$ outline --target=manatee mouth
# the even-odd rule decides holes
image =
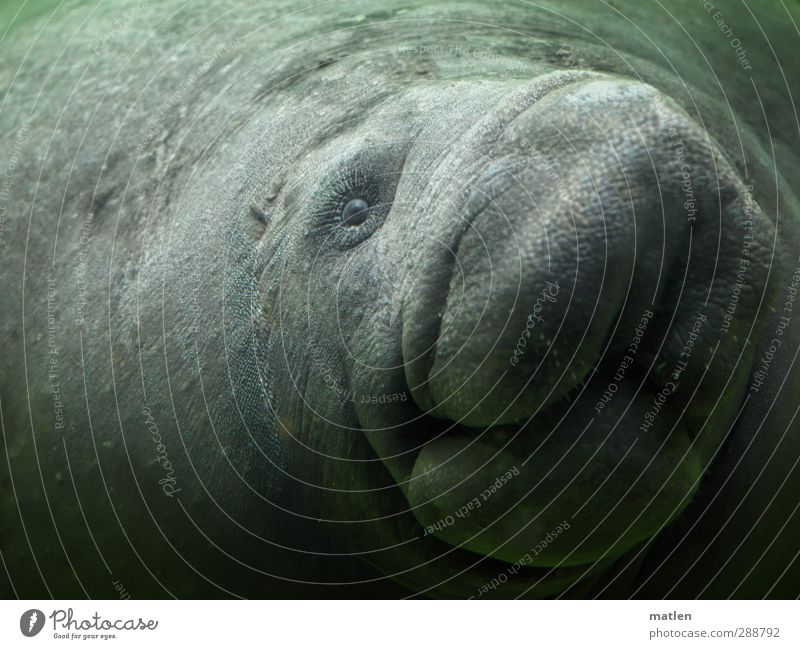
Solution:
[[[451,544],[493,558],[534,567],[566,567],[612,560],[649,538],[680,513],[694,491],[702,471],[700,455],[692,449],[692,435],[686,425],[677,423],[670,409],[660,411],[645,436],[641,431],[658,396],[648,386],[626,381],[619,384],[605,415],[596,413],[594,406],[602,400],[602,388],[586,385],[572,401],[568,398],[519,425],[476,429],[440,422],[438,434],[418,451],[407,479],[401,486],[417,519],[427,532]]]
[[[651,424],[647,420],[657,396],[648,383],[635,375],[621,382],[599,416],[593,407],[603,401],[603,390],[614,377],[597,370],[598,386],[583,384],[570,395],[519,424],[473,428],[420,414],[415,421],[389,435],[385,432],[366,432],[393,476],[419,526],[419,539],[433,557],[449,556],[464,572],[448,574],[437,587],[446,592],[451,578],[453,592],[469,591],[484,598],[501,592],[506,596],[542,596],[589,592],[599,575],[613,573],[619,575],[637,565],[636,550],[680,514],[694,493],[703,469],[702,455],[695,446],[696,432],[689,423],[676,421],[675,408],[663,407]],[[648,435],[641,434],[642,425],[648,425]]]
[[[391,433],[366,434],[397,482],[425,535],[480,555],[527,568],[586,570],[614,560],[656,535],[686,508],[736,416],[747,381],[748,363],[731,370],[734,352],[720,339],[721,305],[729,299],[730,284],[717,278],[734,276],[742,235],[731,233],[746,218],[761,218],[735,169],[699,126],[669,100],[650,87],[632,82],[590,79],[554,90],[510,122],[493,149],[502,153],[470,189],[488,199],[477,209],[469,197],[447,245],[426,249],[426,265],[404,305],[402,341],[405,381],[422,418]],[[738,305],[755,312],[758,288]],[[538,146],[553,159],[543,163]],[[696,250],[715,250],[713,258]]]

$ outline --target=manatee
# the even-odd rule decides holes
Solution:
[[[797,597],[800,593],[798,354],[800,347],[800,209],[796,194],[800,133],[797,109],[797,8],[790,2],[725,3],[690,0],[401,1],[320,3],[305,9],[285,0],[91,3],[75,0],[16,19],[4,33],[0,72],[2,316],[0,593],[9,598],[643,597],[656,598]]]

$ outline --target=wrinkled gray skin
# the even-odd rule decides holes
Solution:
[[[13,28],[2,43],[0,127],[8,183],[3,198],[0,392],[3,432],[0,594],[28,598],[116,597],[120,587],[133,597],[444,596],[467,597],[793,597],[799,594],[797,354],[800,314],[784,309],[798,264],[798,117],[790,96],[798,92],[796,14],[777,2],[732,3],[723,13],[747,52],[748,70],[715,20],[698,1],[587,0],[493,3],[437,2],[327,3],[303,12],[295,2],[153,2],[74,3]],[[368,200],[370,215],[359,225],[342,224],[341,207],[354,197]],[[647,311],[652,313],[632,358],[628,351]],[[615,395],[594,409],[612,383]],[[509,471],[494,494],[480,496]]]

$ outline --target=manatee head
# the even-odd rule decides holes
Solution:
[[[553,593],[607,569],[618,558],[654,537],[687,507],[738,411],[748,379],[746,341],[760,323],[723,318],[740,261],[743,237],[750,235],[749,283],[737,295],[739,313],[754,313],[765,292],[769,265],[756,251],[770,243],[772,230],[720,145],[670,97],[643,81],[603,72],[525,66],[513,77],[441,69],[401,85],[396,79],[398,55],[362,67],[357,59],[326,64],[324,90],[315,85],[311,104],[283,117],[287,137],[299,141],[290,166],[265,168],[258,212],[265,223],[259,244],[257,313],[253,322],[276,423],[296,455],[290,473],[308,494],[308,507],[385,573],[416,587],[468,595],[509,564],[522,567],[518,592]],[[314,113],[314,123],[299,134],[291,126]]]
[[[704,118],[714,114],[701,94],[680,94],[673,75],[640,61],[645,80],[622,65],[611,65],[606,46],[582,42],[580,67],[559,58],[559,40],[507,39],[490,32],[504,58],[444,53],[427,45],[433,15],[443,43],[462,36],[447,7],[422,5],[385,22],[378,13],[354,24],[312,25],[307,34],[290,32],[285,49],[265,52],[218,91],[221,108],[200,122],[206,147],[192,159],[191,176],[170,201],[178,204],[167,292],[183,293],[184,274],[196,284],[223,335],[204,343],[204,393],[218,398],[206,408],[227,428],[226,454],[257,494],[227,495],[238,510],[252,497],[341,543],[341,554],[365,560],[417,592],[473,596],[510,567],[516,572],[503,594],[549,596],[605,582],[696,503],[744,403],[756,350],[775,293],[773,204],[763,208],[742,176],[736,144],[747,150],[749,175],[768,185],[769,159],[746,128],[735,137]],[[289,533],[291,549],[304,552],[310,535]],[[468,5],[477,18],[490,9]]]

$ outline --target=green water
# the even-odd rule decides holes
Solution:
[[[0,37],[4,34],[7,28],[12,21],[16,23],[34,16],[48,12],[59,6],[59,4],[75,4],[75,0],[0,0]]]
[[[0,37],[4,33],[9,24],[12,20],[15,22],[29,18],[38,14],[43,14],[55,8],[60,4],[74,4],[79,3],[90,2],[93,0],[0,0]],[[115,0],[94,0],[94,2],[113,3]],[[800,0],[791,0],[794,2],[800,3]],[[769,2],[776,2],[776,0],[766,0]],[[758,0],[756,1],[762,2],[765,0]]]

